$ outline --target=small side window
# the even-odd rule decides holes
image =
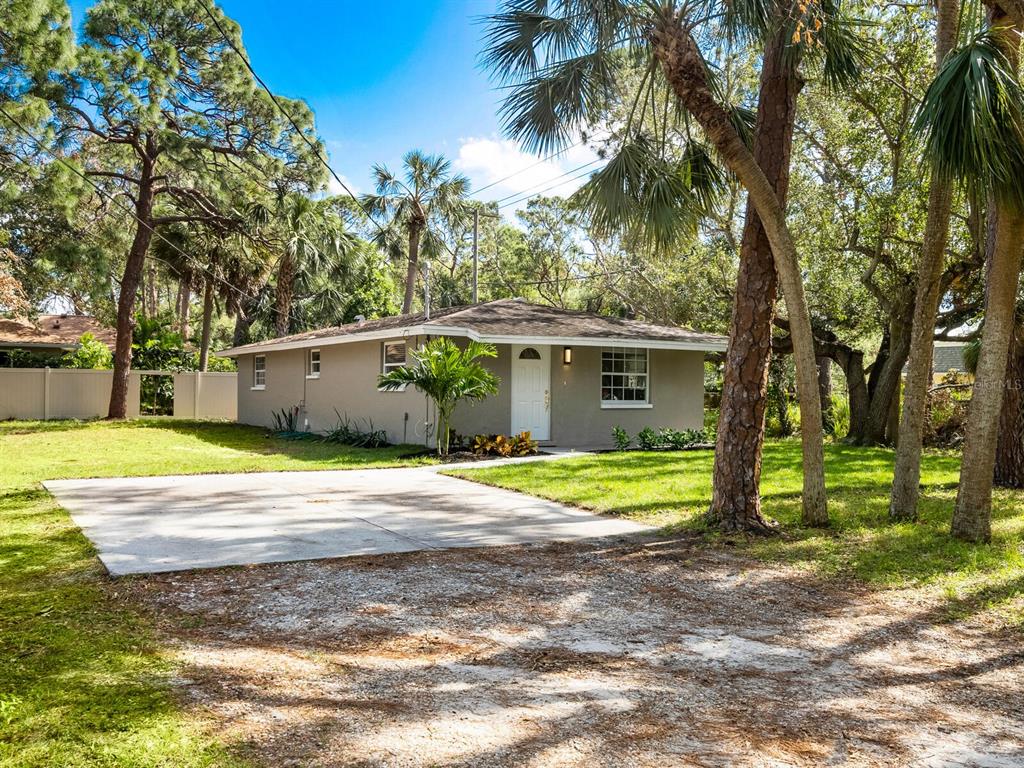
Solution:
[[[386,374],[398,368],[404,367],[407,361],[406,352],[406,342],[388,342],[383,344],[382,351],[382,373]],[[393,390],[380,390],[378,391],[404,392],[407,386],[403,385],[398,388]]]
[[[257,355],[254,357],[253,380],[253,389],[265,389],[266,381],[266,355]]]
[[[321,355],[320,350],[314,349],[309,352],[307,371],[307,376],[310,378],[319,378],[321,369]]]
[[[406,342],[396,342],[384,344],[382,372],[385,374],[397,368],[406,366]]]

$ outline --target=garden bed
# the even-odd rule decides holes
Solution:
[[[445,456],[438,456],[435,450],[425,449],[421,451],[408,453],[400,457],[404,459],[433,458],[439,464],[452,464],[476,462],[484,463],[490,461],[511,458],[523,458],[519,457],[502,456],[495,454],[482,454],[469,451],[454,451]],[[530,456],[541,456],[552,455],[547,452],[538,450]]]

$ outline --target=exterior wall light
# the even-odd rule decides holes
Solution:
[[[563,348],[563,365],[570,365],[572,362],[572,347],[567,346]]]

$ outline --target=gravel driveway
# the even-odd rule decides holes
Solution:
[[[876,592],[704,548],[691,541],[634,537],[629,540],[451,550],[155,576],[110,586],[151,616],[185,669],[174,683],[185,703],[258,765],[500,768],[720,766],[984,766],[1004,768],[1024,766],[1024,653],[1018,632],[999,633],[970,618],[950,625],[941,596],[924,599],[921,592]]]

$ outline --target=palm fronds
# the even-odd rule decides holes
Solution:
[[[656,248],[669,246],[694,233],[699,222],[713,207],[724,184],[724,176],[703,146],[691,141],[678,159],[666,157],[660,151],[660,146],[648,137],[640,136],[621,147],[615,156],[576,193],[574,199],[588,216],[594,231],[605,234],[623,232]]]
[[[1004,198],[1024,205],[1024,189],[1019,182],[1024,173],[1024,93],[1013,68],[990,30],[978,35],[948,57],[924,96],[915,121],[915,128],[924,134],[926,155],[932,160],[936,172],[948,178],[957,179],[978,190],[988,190]]]

